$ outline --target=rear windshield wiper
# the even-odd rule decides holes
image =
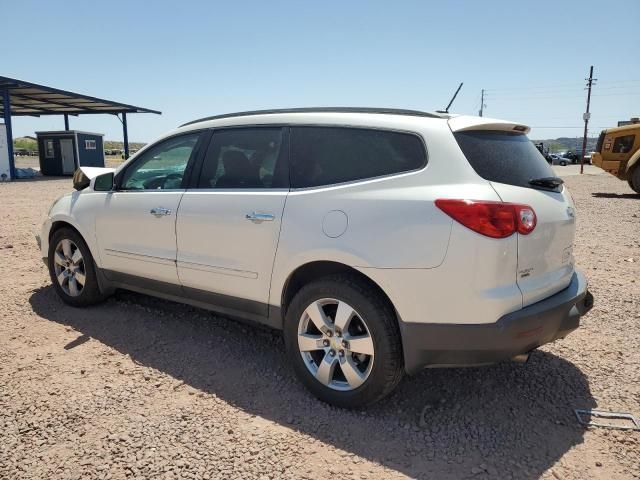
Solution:
[[[533,186],[535,186],[550,189],[556,189],[565,182],[559,177],[543,177],[541,178],[531,179],[528,183]]]

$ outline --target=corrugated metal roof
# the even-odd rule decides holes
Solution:
[[[55,115],[67,114],[71,115],[90,114],[147,113],[162,114],[159,111],[99,98],[46,86],[8,77],[0,76],[0,89],[9,89],[12,116],[26,116]],[[0,117],[4,116],[4,108],[0,101]]]

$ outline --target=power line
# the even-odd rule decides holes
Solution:
[[[515,87],[495,88],[485,89],[485,93],[489,93],[507,91],[537,90],[542,89],[555,89],[562,90],[581,87],[585,84],[581,83],[558,83],[560,84],[540,85],[536,85],[525,87]],[[600,81],[598,85],[610,85],[630,83],[640,83],[640,79],[629,79],[625,80],[618,80]],[[622,84],[620,88],[625,87]]]
[[[559,99],[566,99],[585,98],[580,95],[555,95],[546,95],[538,96],[534,95],[516,96],[503,95],[499,96],[489,96],[494,101],[534,100]],[[621,97],[636,96],[640,95],[640,91],[635,91],[633,92],[605,93],[606,94],[593,94],[594,97]],[[485,94],[485,98],[490,95]]]

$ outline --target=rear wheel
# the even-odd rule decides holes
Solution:
[[[93,259],[88,247],[81,236],[75,230],[68,228],[62,228],[53,233],[49,244],[48,263],[51,280],[56,291],[64,302],[73,306],[88,306],[104,300],[105,296],[100,291],[95,271]]]
[[[567,162],[565,161],[561,161],[560,164],[560,166],[567,166]]]
[[[380,399],[392,391],[402,377],[403,371],[400,338],[394,311],[376,289],[356,277],[348,275],[335,275],[314,282],[302,288],[293,299],[286,313],[284,334],[288,355],[298,377],[311,392],[325,402],[345,408],[363,407]]]

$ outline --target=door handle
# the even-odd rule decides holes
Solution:
[[[265,213],[251,212],[253,213],[247,214],[246,213],[245,218],[253,222],[258,222],[273,221],[275,218],[275,216],[271,214]]]
[[[171,210],[163,207],[155,207],[150,210],[150,214],[151,214],[157,217],[166,216],[171,214]]]

